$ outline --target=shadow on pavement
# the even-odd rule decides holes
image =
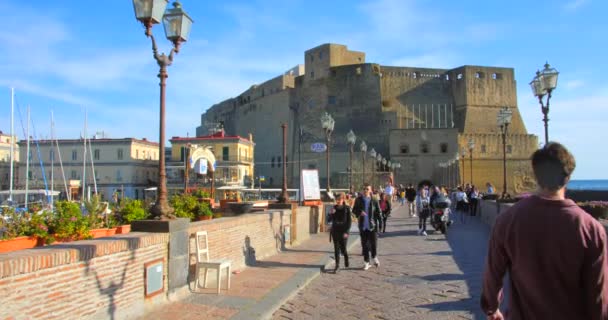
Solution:
[[[318,264],[305,264],[291,263],[287,263],[271,261],[260,261],[256,262],[255,267],[264,268],[310,268],[319,269],[323,267],[322,265]]]
[[[443,273],[445,274],[439,274],[426,276],[420,277],[423,279],[429,281],[454,281],[463,280],[465,276],[461,274],[447,274]]]

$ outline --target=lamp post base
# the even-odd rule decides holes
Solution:
[[[169,220],[177,218],[174,214],[174,209],[167,204],[162,204],[158,203],[151,207],[150,211],[153,215],[155,220]]]

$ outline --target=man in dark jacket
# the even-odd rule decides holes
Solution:
[[[370,268],[370,252],[371,250],[371,257],[374,261],[375,266],[379,267],[379,261],[377,257],[377,228],[380,224],[381,214],[378,202],[372,198],[372,188],[368,183],[364,184],[363,194],[355,200],[355,203],[353,207],[353,212],[358,219],[358,223],[364,260],[364,271]]]
[[[408,204],[408,206],[410,217],[415,217],[416,215],[415,200],[417,195],[416,190],[411,183],[410,183],[406,189],[405,192],[406,197]]]

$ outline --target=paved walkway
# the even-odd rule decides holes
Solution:
[[[398,208],[389,221],[386,233],[379,238],[379,251],[380,267],[363,271],[360,245],[356,245],[351,251],[351,269],[334,274],[329,272],[323,274],[273,314],[273,319],[486,319],[479,307],[480,289],[489,228],[477,220],[471,218],[464,224],[458,222],[449,229],[447,238],[439,233],[430,232],[427,237],[417,235],[417,218],[406,217],[404,208]]]
[[[367,271],[361,270],[362,260],[358,235],[353,234],[349,240],[351,267],[336,274],[322,271],[324,265],[333,271],[333,244],[328,243],[328,235],[324,233],[315,236],[301,245],[262,261],[238,274],[233,274],[231,288],[218,297],[212,288],[191,294],[183,300],[163,306],[153,313],[145,315],[141,319],[374,319],[485,319],[479,308],[480,285],[489,228],[477,220],[470,220],[465,224],[457,223],[451,227],[447,237],[432,232],[426,237],[416,235],[417,219],[406,217],[405,207],[396,207],[387,227],[387,233],[379,238],[379,255],[381,266]]]

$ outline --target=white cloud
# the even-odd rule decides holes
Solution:
[[[585,84],[586,83],[582,80],[575,79],[575,80],[566,81],[564,85],[567,90],[572,90],[580,88],[584,86]]]

